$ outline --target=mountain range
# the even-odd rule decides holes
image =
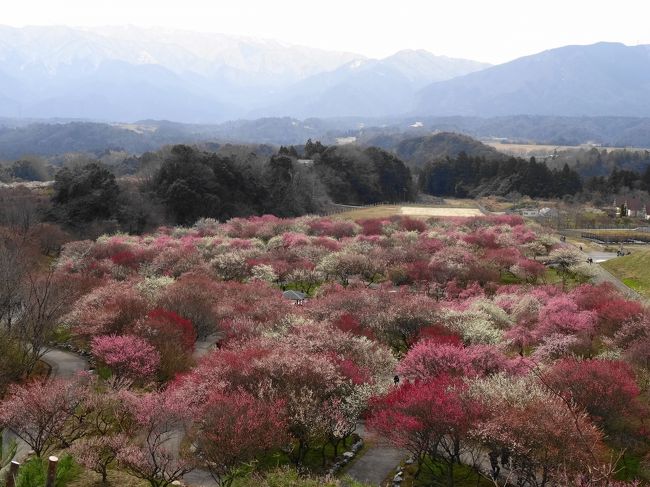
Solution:
[[[416,108],[417,113],[440,116],[451,115],[490,117],[523,114],[536,115],[589,116],[650,116],[650,46],[644,45],[630,47],[619,43],[598,43],[586,46],[567,46],[542,52],[461,77],[431,84],[419,93]]]
[[[231,120],[270,117],[319,118],[354,117],[369,118],[419,116],[439,117],[452,116],[491,117],[522,115],[555,116],[611,116],[650,117],[650,46],[627,46],[615,43],[560,47],[494,66],[474,61],[437,56],[424,50],[404,50],[382,59],[370,59],[356,53],[327,51],[263,40],[216,34],[130,27],[80,28],[58,27],[31,27],[17,28],[0,26],[0,117],[43,119],[56,118],[89,121],[130,122],[147,119],[197,123],[215,123]]]
[[[447,58],[422,51],[402,51],[386,59],[376,60],[352,53],[326,51],[271,41],[212,34],[130,27],[112,27],[89,29],[61,27],[34,27],[16,28],[0,26],[0,117],[37,118],[55,117],[107,121],[132,121],[144,119],[165,119],[187,122],[214,122],[261,115],[339,116],[344,115],[376,116],[392,114],[410,107],[417,91],[425,85],[482,69],[488,65],[471,61]]]

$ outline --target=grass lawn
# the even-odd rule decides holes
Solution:
[[[302,467],[303,468],[314,474],[323,474],[333,462],[334,456],[334,448],[329,442],[325,447],[326,465],[323,467],[322,448],[310,448],[306,455]],[[256,470],[261,471],[270,470],[275,468],[293,465],[288,455],[280,451],[276,451],[268,454],[259,459],[256,465]],[[341,455],[358,440],[358,436],[355,433],[346,439],[345,444],[341,443],[338,448],[338,455]]]
[[[603,263],[601,265],[628,286],[633,289],[646,298],[650,298],[650,248],[637,248],[629,255],[613,259]]]
[[[116,470],[109,470],[107,484],[103,484],[101,481],[101,476],[98,474],[89,470],[84,470],[79,476],[78,478],[66,484],[66,487],[148,487],[149,483],[136,478],[122,471]]]
[[[416,470],[416,464],[402,465],[404,467],[404,479],[400,487],[446,486],[446,478],[442,477],[439,473],[434,473],[435,467],[431,468],[423,467],[419,476],[416,480],[413,476]],[[462,465],[454,465],[454,487],[494,487],[494,483],[480,476],[469,467]],[[392,485],[392,480],[397,470],[393,470],[382,485]]]
[[[444,204],[436,205],[423,204],[420,206],[416,204],[407,206],[397,205],[380,205],[364,208],[353,209],[333,215],[334,218],[341,219],[355,220],[377,218],[386,218],[395,215],[405,215],[417,218],[442,217],[449,216],[479,216],[483,214],[478,210],[475,202],[471,200],[444,200]]]
[[[540,278],[539,283],[540,284],[562,285],[563,281],[561,276],[556,269],[551,268],[547,268],[545,274]],[[566,280],[566,285],[567,289],[571,289],[581,284],[583,284],[588,281],[573,278],[569,275]]]

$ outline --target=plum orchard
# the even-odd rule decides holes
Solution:
[[[258,460],[273,458],[318,470],[341,451],[361,417],[391,442],[412,452],[420,474],[430,470],[442,485],[454,485],[459,463],[500,485],[612,485],[622,452],[637,459],[641,473],[648,463],[648,386],[650,375],[650,314],[640,303],[628,301],[607,285],[592,286],[572,250],[514,216],[418,220],[402,217],[354,222],[312,217],[287,219],[265,216],[219,222],[205,219],[188,228],[162,228],[148,236],[115,235],[65,245],[51,282],[76,283],[77,295],[58,321],[74,343],[91,351],[102,370],[101,378],[71,381],[68,387],[31,383],[11,387],[0,409],[0,422],[20,433],[42,438],[34,449],[41,453],[69,445],[81,463],[105,477],[109,468],[122,468],[155,486],[168,485],[196,466],[207,470],[220,485],[228,485]],[[217,335],[220,346],[197,362],[193,356],[195,341]],[[282,296],[285,289],[307,293],[307,301],[298,306]],[[178,447],[185,436],[192,448]],[[392,384],[395,373],[401,377],[400,386]],[[39,424],[53,424],[40,433]]]

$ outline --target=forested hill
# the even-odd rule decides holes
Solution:
[[[442,160],[448,157],[454,158],[463,153],[469,156],[480,157],[491,160],[501,160],[508,157],[495,149],[476,140],[466,135],[445,132],[432,135],[406,139],[398,143],[394,150],[398,157],[417,167],[431,161]]]
[[[136,177],[116,178],[108,166],[95,162],[75,164],[58,169],[54,179],[52,205],[46,211],[48,219],[63,224],[75,233],[82,233],[95,222],[109,223],[128,233],[140,233],[161,224],[192,224],[200,218],[228,219],[233,217],[270,214],[281,216],[295,216],[323,212],[331,203],[362,204],[411,201],[415,196],[415,186],[409,168],[392,154],[377,148],[343,147],[329,147],[309,141],[301,155],[294,147],[284,147],[269,155],[231,146],[216,152],[203,150],[185,145],[178,145],[130,159]],[[27,161],[18,167],[26,174],[29,165]]]
[[[489,149],[470,139],[451,134],[462,134],[474,138],[501,138],[515,142],[563,145],[599,144],[605,146],[626,147],[646,147],[650,145],[650,118],[598,117],[548,117],[516,116],[490,118],[468,117],[386,118],[369,118],[297,119],[288,117],[233,121],[220,124],[185,124],[166,121],[147,120],[126,124],[116,124],[82,121],[29,121],[17,119],[0,119],[0,160],[12,160],[28,155],[51,156],[72,152],[85,152],[99,154],[108,149],[118,149],[134,154],[155,150],[164,144],[195,143],[204,142],[288,145],[299,145],[309,138],[328,144],[335,144],[343,138],[349,138],[359,144],[392,150],[405,140],[423,138],[424,149],[454,157],[462,150],[471,155],[488,155]],[[421,142],[408,142],[398,156],[406,158],[417,152],[412,146]]]
[[[514,158],[490,160],[483,157],[471,156],[461,153],[455,158],[447,158],[442,161],[429,162],[421,169],[419,177],[419,188],[422,192],[439,196],[472,197],[491,195],[506,195],[510,193],[517,193],[534,197],[560,197],[566,195],[574,195],[581,191],[582,183],[579,174],[565,165],[560,169],[551,169],[543,162],[539,162],[532,158],[528,160]]]

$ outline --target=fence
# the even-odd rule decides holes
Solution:
[[[617,243],[633,243],[637,242],[650,243],[650,233],[644,232],[636,232],[632,233],[628,232],[611,232],[603,233],[581,232],[581,237],[587,239],[594,240],[608,244]]]

